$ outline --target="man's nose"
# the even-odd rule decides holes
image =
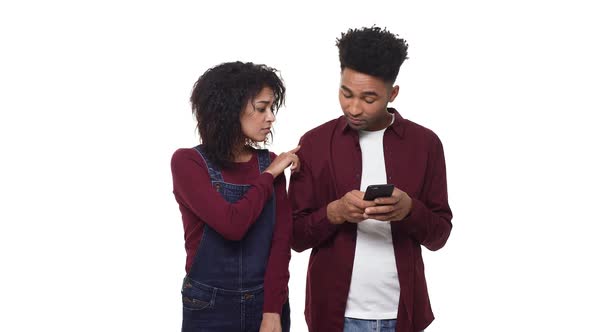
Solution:
[[[362,108],[358,99],[353,99],[350,103],[349,107],[348,108],[348,113],[353,116],[357,116],[361,114],[362,114]]]

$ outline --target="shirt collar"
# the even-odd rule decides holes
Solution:
[[[405,128],[405,123],[406,121],[401,115],[395,108],[387,108],[387,112],[394,114],[395,119],[392,124],[387,127],[387,129],[391,128],[400,138],[404,138]],[[345,117],[341,116],[339,120],[338,126],[338,130],[343,134],[347,132],[352,130],[348,124]]]

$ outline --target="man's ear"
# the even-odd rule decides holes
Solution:
[[[389,96],[389,102],[393,102],[397,96],[399,92],[399,85],[395,85],[394,87],[393,85],[391,92]]]

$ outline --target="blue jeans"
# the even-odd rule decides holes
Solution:
[[[259,332],[263,311],[263,298],[264,294],[262,286],[254,289],[239,291],[233,291],[209,287],[199,283],[187,277],[183,284],[183,316],[182,331],[216,332]],[[282,331],[290,332],[290,310],[288,301],[283,307],[281,318]]]
[[[369,320],[349,318],[345,317],[344,326],[343,332],[395,332],[396,326],[396,319],[376,320]]]
[[[261,287],[243,292],[237,291],[229,291],[205,286],[187,278],[185,281],[183,289],[183,318],[182,331],[200,331],[205,332],[238,331],[257,332],[259,328],[262,317],[263,291]]]

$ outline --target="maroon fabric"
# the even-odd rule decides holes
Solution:
[[[187,255],[185,270],[188,272],[201,239],[205,223],[228,240],[239,240],[245,235],[251,225],[255,222],[274,189],[276,200],[276,220],[271,249],[264,282],[264,312],[280,313],[287,298],[287,288],[289,277],[288,267],[291,255],[290,246],[292,231],[292,222],[291,209],[286,192],[286,180],[284,174],[274,180],[270,173],[259,173],[258,160],[256,153],[248,162],[232,164],[230,168],[222,170],[223,181],[236,184],[250,184],[251,187],[241,200],[233,204],[228,203],[212,186],[205,162],[195,149],[179,149],[173,155],[171,165],[173,180],[173,191],[181,212],[185,235],[185,247]],[[271,160],[277,156],[271,153]]]
[[[356,224],[346,222],[341,225],[330,224],[326,216],[326,205],[352,190],[366,190],[360,187],[362,161],[357,132],[348,126],[343,116],[308,131],[300,140],[301,149],[298,153],[302,164],[300,172],[292,174],[289,189],[289,196],[293,209],[293,250],[300,251],[312,248],[308,267],[305,316],[310,332],[342,332],[345,311],[353,266],[356,241]],[[384,133],[384,154],[388,182],[407,192],[413,201],[412,211],[404,220],[392,223],[392,235],[400,286],[400,298],[396,331],[403,332],[424,330],[434,318],[430,307],[421,252],[421,245],[431,250],[437,250],[444,246],[452,227],[451,221],[452,215],[447,199],[446,172],[442,143],[432,131],[403,118],[397,111],[390,109],[395,115],[395,121]]]

